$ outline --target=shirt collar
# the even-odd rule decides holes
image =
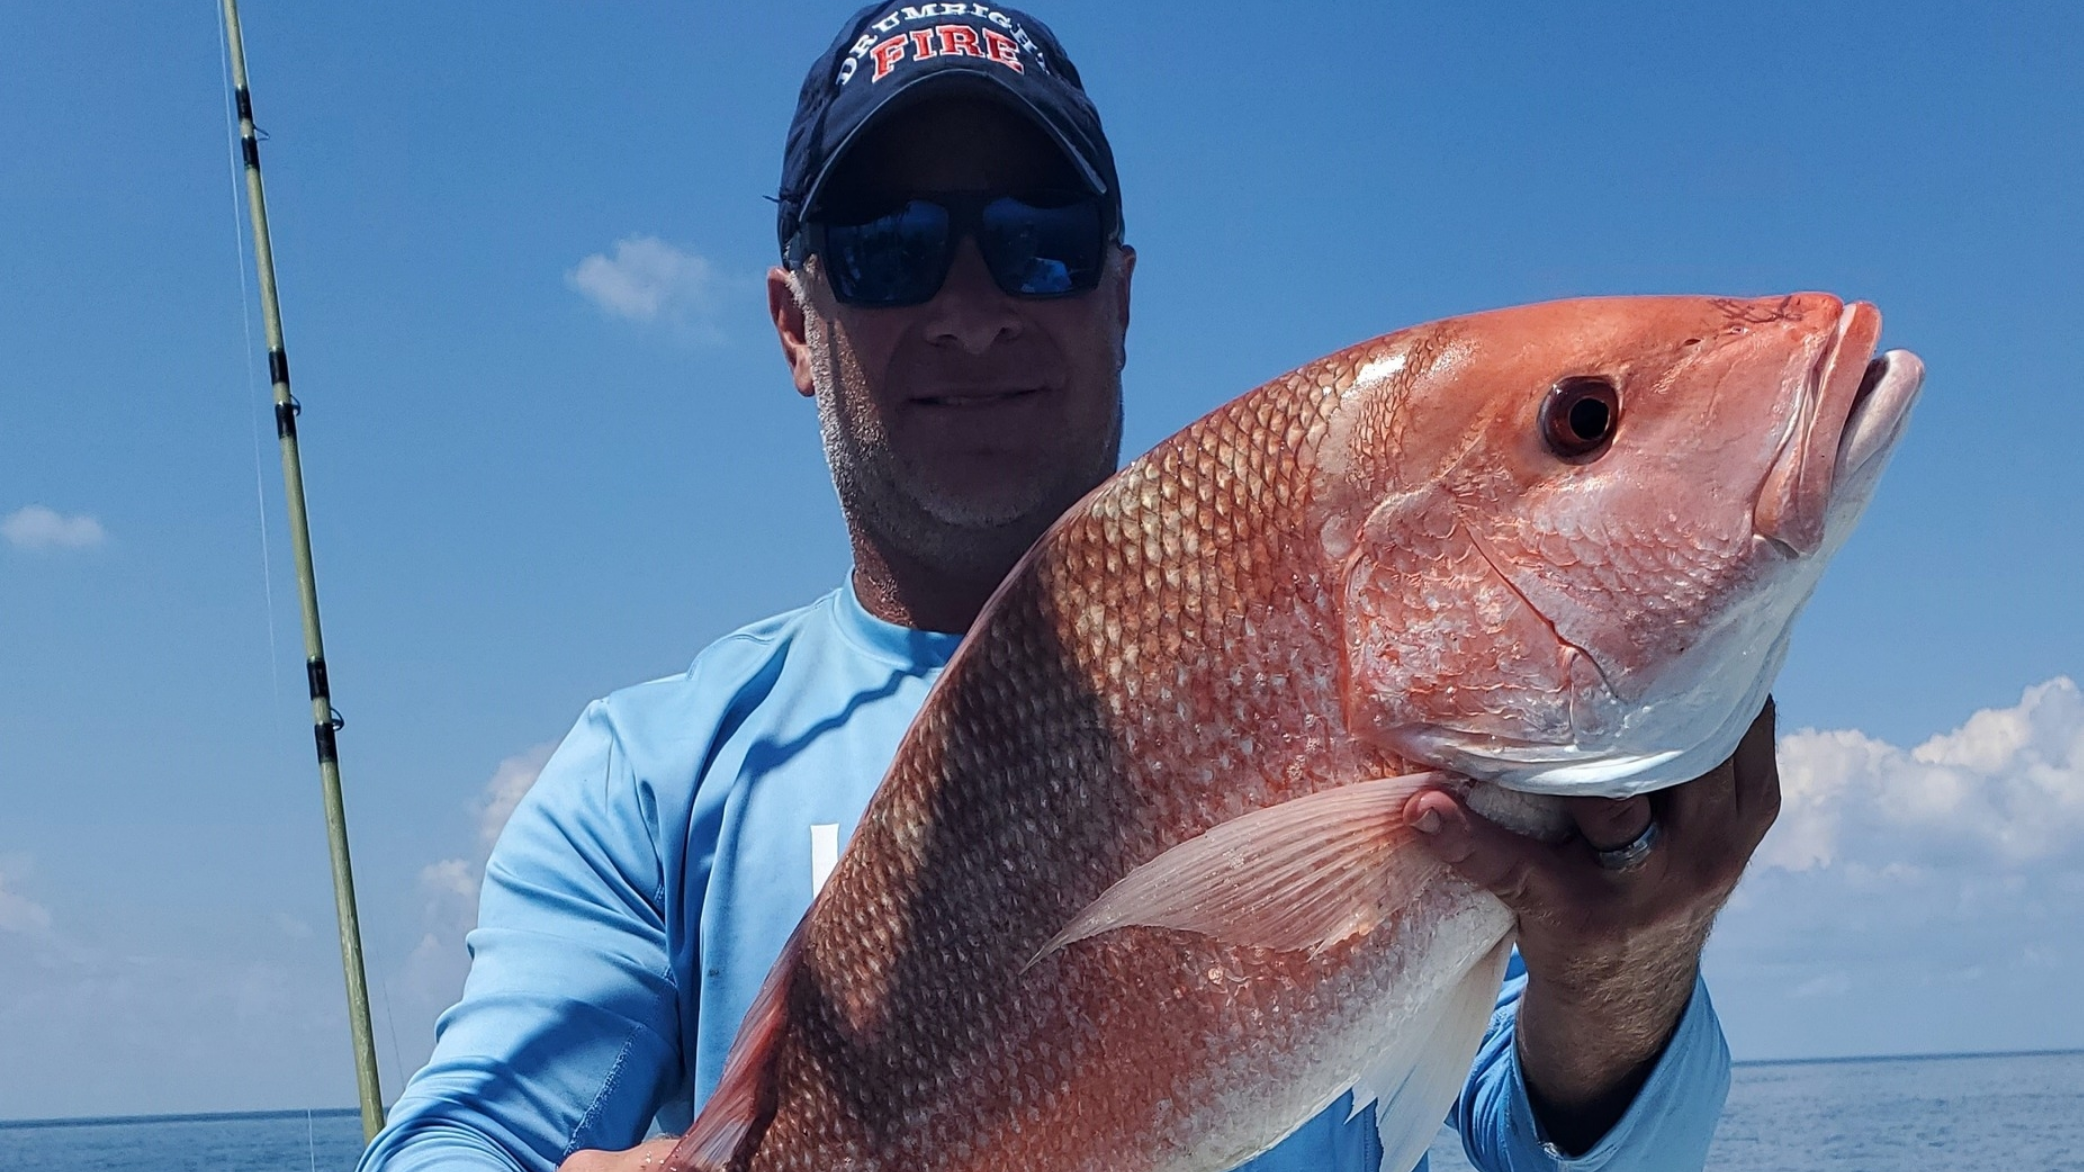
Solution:
[[[864,608],[849,576],[849,581],[837,591],[834,608],[835,622],[844,636],[868,652],[917,672],[936,671],[945,665],[963,638],[958,634],[917,630],[876,617]]]

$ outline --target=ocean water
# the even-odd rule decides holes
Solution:
[[[341,1172],[351,1172],[363,1146],[360,1115],[354,1110],[311,1111],[132,1117],[0,1123],[0,1170],[7,1172]]]
[[[1734,1069],[1730,1094],[1707,1164],[1716,1172],[1875,1172],[1912,1169],[1942,1172],[2084,1172],[2084,1052],[1740,1064]],[[1444,1130],[1431,1152],[1433,1172],[1468,1172],[1457,1136]]]
[[[1708,1163],[1717,1172],[1875,1172],[1910,1169],[1956,1172],[2084,1172],[2084,1052],[1750,1064],[1736,1067],[1730,1100]],[[351,1172],[361,1146],[359,1115],[351,1111],[329,1110],[193,1116],[169,1116],[0,1123],[0,1172]],[[1467,1172],[1457,1138],[1445,1131],[1432,1153],[1434,1172]]]

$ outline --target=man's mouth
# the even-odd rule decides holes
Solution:
[[[987,407],[1007,403],[1040,394],[1046,388],[1036,387],[1000,390],[975,390],[953,391],[938,395],[916,397],[912,400],[915,404],[948,408],[970,408]]]

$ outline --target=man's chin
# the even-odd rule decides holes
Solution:
[[[969,475],[961,474],[969,469],[953,470],[931,477],[912,476],[900,489],[918,510],[942,525],[955,528],[988,531],[1039,523],[1044,528],[1077,498],[1063,499],[1068,493],[1066,486],[1030,481],[1020,482],[1009,476],[1004,464],[997,467],[978,467]]]
[[[938,497],[918,500],[920,510],[935,523],[951,529],[993,533],[1016,527],[1034,527],[1037,534],[1054,518],[1054,512],[1035,500],[981,500],[971,497]]]
[[[1077,497],[1047,490],[1008,494],[1002,482],[993,493],[965,491],[954,485],[908,486],[913,507],[910,523],[902,526],[913,531],[904,543],[948,568],[1001,577]]]

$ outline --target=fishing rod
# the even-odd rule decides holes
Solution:
[[[298,445],[297,418],[302,407],[292,395],[277,294],[261,173],[236,0],[222,0],[262,308],[274,405],[299,590],[308,683],[330,851],[333,883],[365,1142],[375,1137],[384,1119],[350,860],[335,735],[344,723],[332,707],[321,630]]]

